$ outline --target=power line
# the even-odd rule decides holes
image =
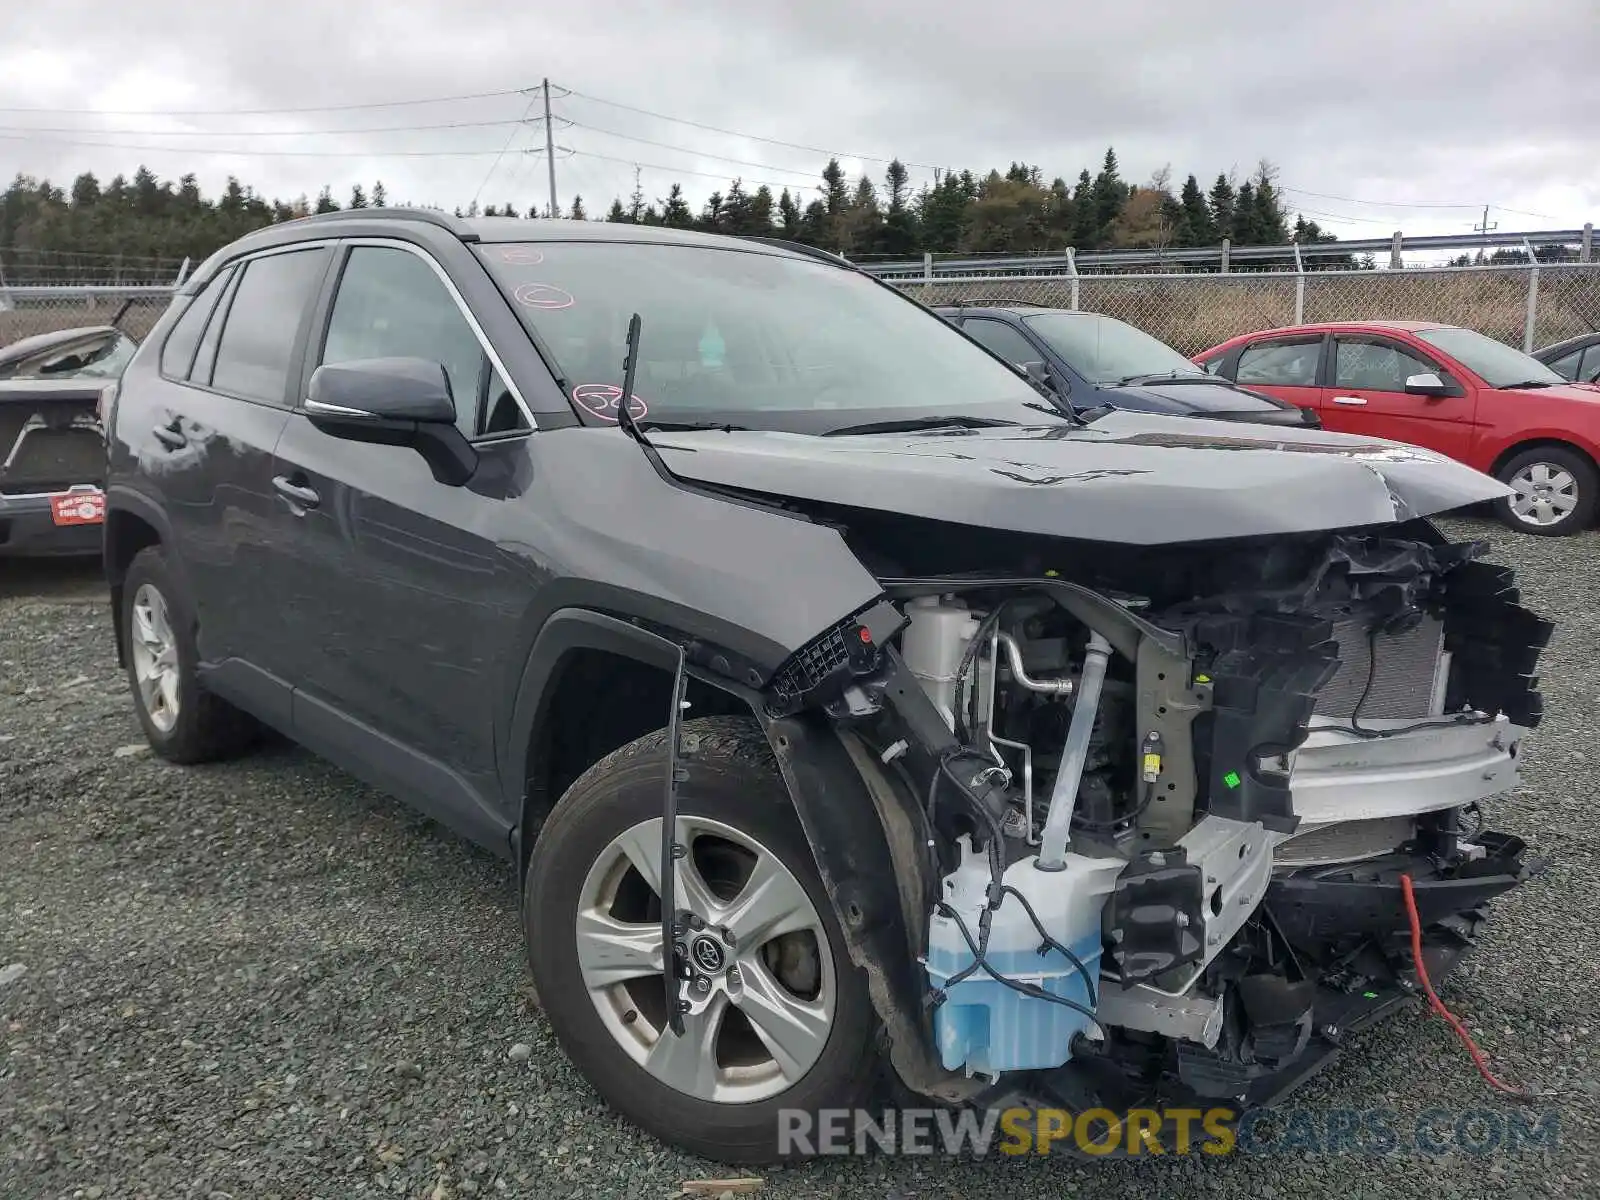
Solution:
[[[848,158],[885,164],[896,160],[878,156],[827,149],[728,129],[681,118],[599,97],[564,86],[567,95],[666,121],[728,136],[820,154],[835,158]],[[932,170],[940,169],[931,164],[900,160],[904,166]]]
[[[503,153],[501,149],[461,150],[308,150],[302,151],[182,146],[159,146],[48,137],[39,140],[60,145],[114,149],[150,153],[200,154],[218,157],[289,157],[372,158],[455,157],[489,157]],[[15,141],[30,141],[29,136],[0,132],[0,140]]]
[[[520,120],[513,123],[513,127],[499,154],[497,155],[472,198],[471,204],[475,204],[490,180],[498,169],[505,156],[533,109],[536,102],[530,101],[525,108]]]
[[[522,124],[528,117],[413,125],[398,125],[344,129],[239,130],[147,129],[130,130],[69,127],[0,126],[0,132],[32,136],[38,135],[83,134],[114,136],[213,137],[285,137],[364,135],[397,132],[417,132],[499,127]]]
[[[0,112],[98,116],[220,116],[265,115],[368,110],[397,107],[420,106],[499,98],[530,93],[533,88],[517,88],[506,90],[439,97],[317,106],[277,108],[194,110],[116,110],[10,106],[0,106]]]
[[[789,174],[802,175],[814,181],[818,176],[818,172],[786,168],[766,163],[730,157],[652,140],[598,127],[568,118],[568,124],[594,133],[712,160]]]
[[[1366,206],[1419,209],[1452,209],[1477,210],[1485,206],[1479,203],[1464,203],[1432,204],[1417,202],[1400,202],[1374,201],[1315,192],[1284,185],[1277,190]],[[1552,215],[1512,208],[1497,204],[1488,204],[1489,208],[1513,214],[1548,220],[1557,220]]]
[[[729,182],[726,174],[690,170],[678,167],[666,166],[592,152],[574,149],[572,153],[576,156],[618,163],[643,169],[663,172],[669,174],[697,176]],[[779,190],[788,190],[792,192],[804,192],[809,190],[821,190],[820,184],[810,189],[790,183],[779,183],[767,180],[752,179],[743,181]]]

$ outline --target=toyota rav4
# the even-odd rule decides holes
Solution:
[[[778,1154],[779,1111],[850,1107],[882,1083],[951,1107],[1011,1096],[1083,1108],[1179,1096],[1239,1106],[1269,1103],[1465,950],[1492,900],[1538,869],[1519,840],[1485,825],[1485,802],[1516,785],[1519,748],[1542,714],[1534,669],[1551,626],[1522,605],[1510,573],[1440,534],[1429,515],[1505,495],[1503,485],[1432,452],[1368,438],[1115,411],[1086,420],[1044,402],[1027,377],[922,307],[831,256],[794,246],[632,226],[361,210],[279,224],[226,247],[197,270],[127,369],[110,418],[106,556],[119,647],[145,734],[158,755],[185,764],[240,752],[269,725],[514,864],[533,979],[558,1040],[607,1102],[661,1137],[722,1161]]]

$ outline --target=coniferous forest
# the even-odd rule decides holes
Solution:
[[[596,212],[582,196],[574,196],[560,216],[669,226],[738,235],[778,236],[864,259],[959,253],[998,253],[1210,246],[1228,237],[1237,246],[1335,240],[1312,221],[1287,213],[1270,164],[1263,162],[1247,179],[1223,172],[1205,189],[1192,173],[1174,190],[1166,168],[1138,185],[1124,180],[1114,150],[1108,149],[1097,171],[1081,170],[1073,183],[1021,161],[983,175],[969,170],[940,172],[937,181],[912,190],[906,166],[890,162],[879,179],[864,175],[851,182],[837,160],[829,161],[815,189],[748,188],[739,178],[711,194],[696,212],[677,183],[653,199],[640,186]],[[0,270],[9,284],[70,281],[64,276],[87,272],[137,282],[188,257],[196,261],[252,229],[312,213],[395,203],[381,181],[337,197],[326,187],[317,197],[269,198],[233,176],[215,198],[203,195],[193,174],[165,181],[143,166],[130,178],[83,173],[67,186],[19,174],[0,197]],[[481,208],[482,215],[546,216],[536,201],[517,197]],[[479,215],[476,203],[458,215]]]

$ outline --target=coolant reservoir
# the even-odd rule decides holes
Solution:
[[[932,985],[946,990],[946,999],[934,1011],[935,1036],[944,1068],[991,1077],[1005,1071],[1058,1067],[1069,1060],[1071,1039],[1093,1025],[1086,1015],[1064,1005],[1020,993],[979,969],[946,989],[947,980],[973,962],[974,956],[955,918],[934,912],[930,925],[926,964]],[[1083,961],[1098,997],[1102,909],[1125,862],[1117,858],[1098,859],[1067,853],[1062,871],[1038,871],[1034,856],[1011,864],[1002,879],[1028,901],[1047,933]],[[1039,952],[1044,941],[1018,896],[1007,894],[993,916],[984,960],[997,974],[1038,987],[1093,1011],[1094,1004],[1080,971],[1058,951]],[[959,917],[976,945],[991,876],[988,862],[965,835],[959,841],[961,864],[942,881],[942,899]]]
[[[957,674],[968,644],[975,635],[980,623],[979,618],[958,601],[936,597],[918,597],[905,605],[908,624],[902,636],[901,653],[908,668],[919,681],[947,722],[953,727]]]

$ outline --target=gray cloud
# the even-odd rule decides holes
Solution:
[[[995,6],[822,0],[789,7],[714,0],[674,8],[628,0],[601,6],[519,6],[481,0],[284,0],[267,7],[150,0],[140,6],[60,0],[8,12],[0,45],[0,106],[98,110],[102,115],[0,112],[2,130],[73,127],[82,133],[0,137],[0,170],[46,175],[63,184],[83,169],[107,177],[145,163],[167,178],[192,170],[212,193],[231,171],[266,195],[286,197],[383,179],[392,199],[439,203],[543,203],[545,172],[541,126],[524,127],[498,162],[511,127],[364,134],[243,137],[258,130],[314,131],[519,119],[533,97],[315,113],[178,117],[108,115],[131,110],[266,109],[353,104],[530,87],[544,75],[579,92],[705,124],[822,148],[979,170],[1021,159],[1071,179],[1115,144],[1126,176],[1139,181],[1169,162],[1176,180],[1275,162],[1292,204],[1346,235],[1465,230],[1485,202],[1538,214],[1494,213],[1502,228],[1580,224],[1600,212],[1600,163],[1593,114],[1600,110],[1600,27],[1591,0],[1459,0],[1454,4],[1349,0],[1339,5],[1143,3],[1099,7],[1021,0]],[[696,203],[731,177],[809,190],[826,156],[671,123],[575,95],[557,101],[559,144],[578,152],[557,162],[562,205],[581,192],[592,214],[633,189],[633,161],[652,200],[677,179]],[[191,149],[156,151],[63,145],[63,138]],[[481,156],[400,156],[400,152],[486,150]],[[881,163],[846,161],[846,166],[882,176]],[[324,150],[317,158],[270,152]]]

